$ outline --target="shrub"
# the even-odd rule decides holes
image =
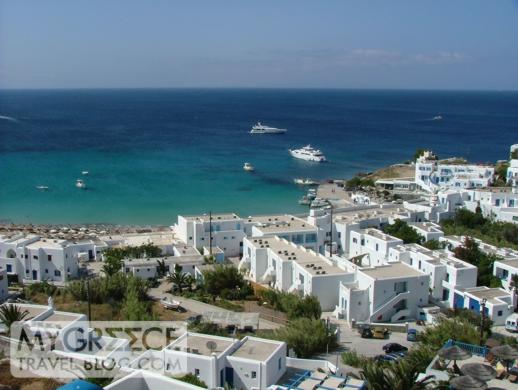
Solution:
[[[308,358],[318,353],[324,352],[328,349],[331,350],[337,347],[337,342],[336,334],[332,333],[321,320],[305,318],[300,318],[289,322],[287,326],[276,330],[273,334],[272,338],[286,342],[288,344],[288,348],[292,348],[299,358]]]

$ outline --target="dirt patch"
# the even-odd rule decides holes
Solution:
[[[395,178],[413,178],[415,174],[415,168],[413,165],[399,164],[394,165],[390,166],[379,169],[365,177],[374,180],[380,179]]]

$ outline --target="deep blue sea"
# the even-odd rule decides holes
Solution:
[[[509,145],[518,142],[518,92],[445,92],[346,90],[174,89],[140,90],[38,90],[0,91],[0,219],[4,221],[44,223],[100,223],[173,224],[178,213],[202,213],[212,211],[235,211],[243,215],[266,213],[306,211],[296,203],[304,191],[292,183],[294,177],[343,178],[409,159],[418,147],[431,148],[441,156],[463,156],[475,162],[484,162],[507,158]],[[320,148],[330,160],[325,164],[310,163],[291,158],[287,150],[310,143]],[[288,129],[287,135],[249,135],[250,127],[257,121]],[[78,190],[74,183],[84,169],[91,173],[85,178],[89,190]],[[257,168],[254,174],[243,172],[242,165],[247,160]],[[38,185],[50,186],[48,192],[40,192],[34,188]],[[442,121],[430,120],[439,113],[444,117]]]

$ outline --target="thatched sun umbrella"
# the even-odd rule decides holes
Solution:
[[[488,388],[487,384],[483,381],[476,379],[469,375],[462,376],[456,377],[450,380],[450,384],[454,390],[483,390]]]
[[[455,345],[449,347],[443,348],[438,352],[438,356],[446,360],[453,360],[454,364],[453,365],[454,370],[458,373],[460,371],[456,363],[457,360],[464,360],[469,359],[472,355],[471,353]]]
[[[508,369],[509,371],[509,366],[514,360],[518,359],[518,350],[508,345],[500,345],[502,346],[498,346],[491,348],[490,352],[497,358],[506,362],[507,371]]]
[[[461,370],[464,375],[468,375],[478,380],[486,382],[496,377],[496,370],[492,367],[488,365],[480,363],[465,363],[461,368]]]

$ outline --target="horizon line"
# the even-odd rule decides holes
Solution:
[[[461,88],[457,89],[451,88],[401,88],[363,87],[295,87],[280,87],[271,86],[267,87],[255,86],[187,86],[183,87],[167,86],[163,87],[145,86],[102,87],[92,87],[78,86],[76,87],[8,87],[6,88],[0,87],[0,91],[62,91],[85,90],[318,90],[341,91],[403,91],[415,92],[419,91],[424,92],[518,92],[518,89],[503,89],[475,88],[471,89]]]

